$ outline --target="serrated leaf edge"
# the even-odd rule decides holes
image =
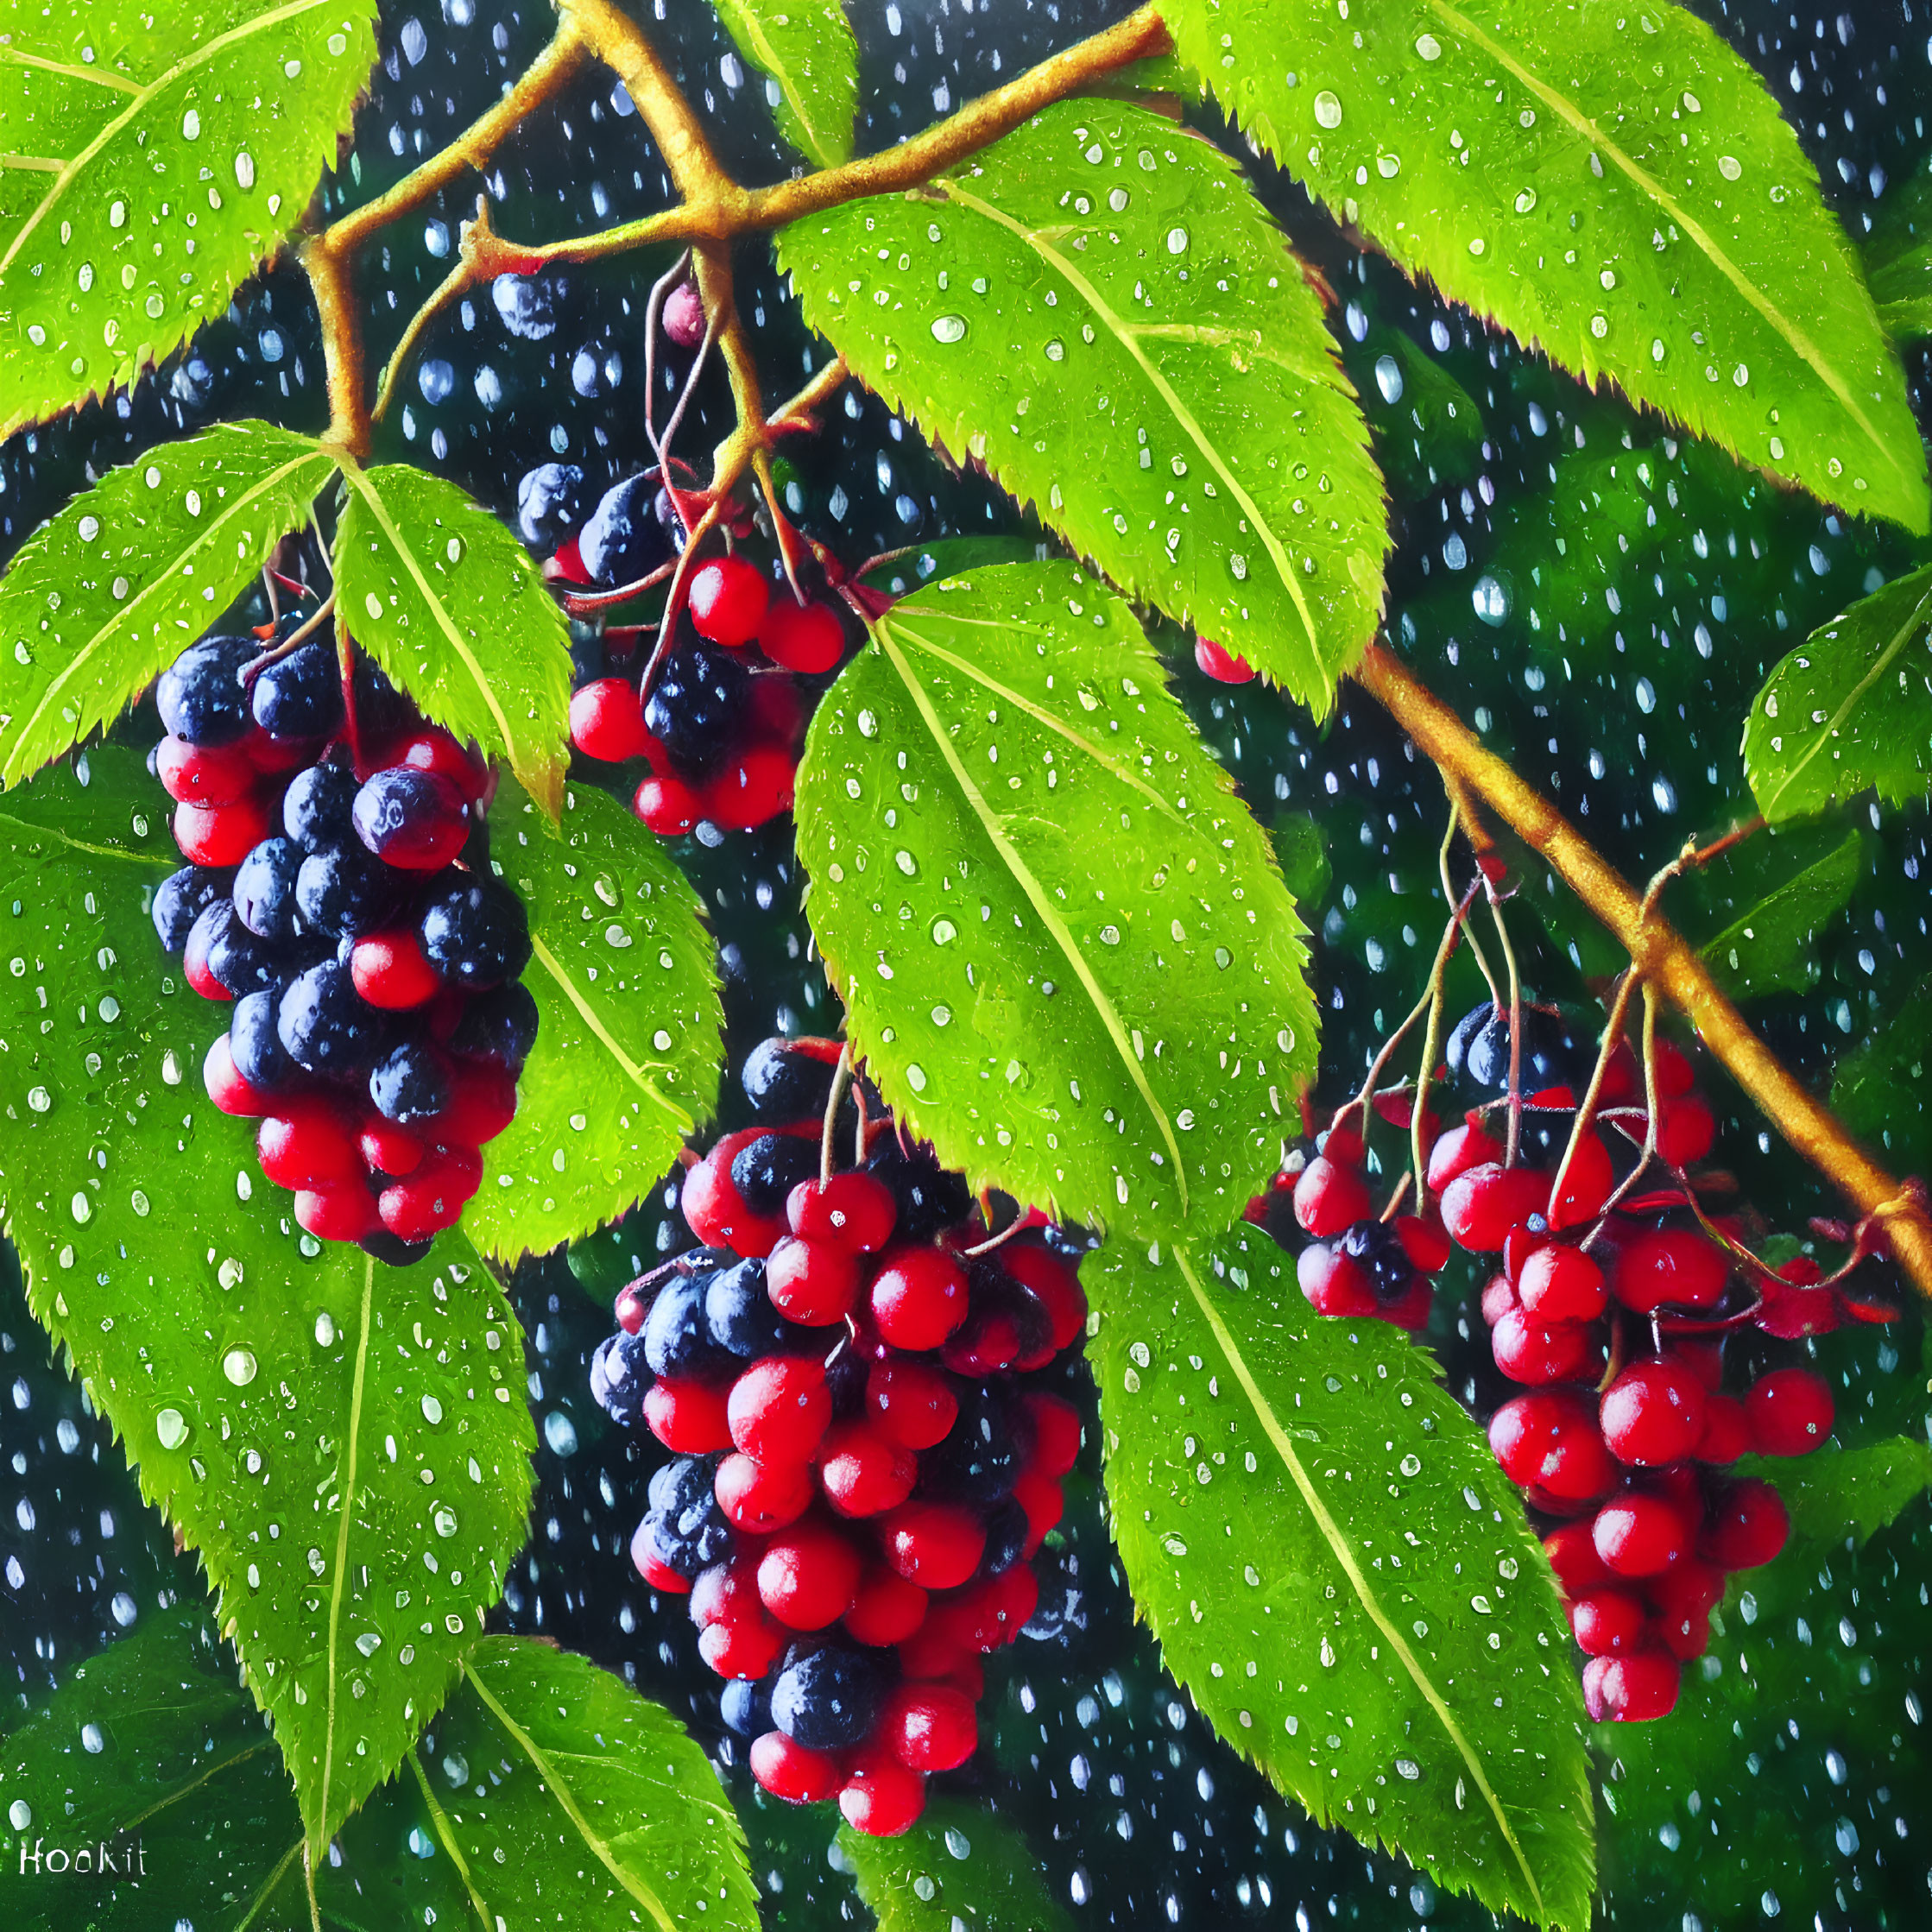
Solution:
[[[341,470],[401,561],[439,626],[483,698],[498,730],[513,770],[552,828],[560,819],[564,780],[564,761],[554,754],[540,770],[520,761],[514,729],[483,668],[424,573],[420,562],[360,464],[344,458]],[[353,628],[353,615],[344,614],[344,622]],[[477,515],[487,515],[478,504]]]
[[[1160,325],[1144,329],[1116,314],[1096,287],[1071,258],[1051,244],[1047,233],[1029,228],[963,186],[956,178],[947,177],[934,184],[948,197],[1009,231],[1064,276],[1132,358],[1167,407],[1175,422],[1212,468],[1259,534],[1300,619],[1309,691],[1325,698],[1334,689],[1335,679],[1321,661],[1316,622],[1279,535],[1170,382],[1140,346],[1143,335],[1173,335],[1173,325]],[[1353,389],[1337,367],[1310,380],[1328,379],[1352,396]],[[1184,606],[1169,613],[1184,621],[1190,615]],[[1305,375],[1300,365],[1284,363],[1283,366]]]
[[[106,639],[124,628],[148,597],[174,584],[185,565],[226,530],[234,520],[306,464],[319,461],[333,464],[331,457],[318,445],[286,463],[223,507],[206,527],[125,606],[117,611],[73,654],[49,685],[34,711],[17,729],[11,729],[12,744],[0,769],[0,788],[9,787],[28,774],[18,762],[21,747],[68,681],[83,671]],[[312,496],[327,486],[329,477],[319,477]]]
[[[1182,1216],[1189,1213],[1184,1162],[1173,1125],[1154,1095],[1143,1067],[1133,1051],[1125,1022],[1100,985],[1045,889],[1005,835],[999,818],[968,773],[925,691],[893,638],[890,618],[880,618],[873,629],[877,643],[906,689],[969,807],[1065,957],[1100,1019],[1170,1151]]]
[[[527,1758],[586,1846],[602,1863],[615,1882],[649,1912],[664,1932],[677,1932],[677,1925],[655,1892],[616,1860],[606,1839],[594,1831],[556,1764],[516,1721],[482,1681],[466,1657],[460,1667],[464,1679]],[[736,1813],[707,1796],[698,1801],[728,1817],[735,1827]]]
[[[1932,568],[1926,571],[1926,589],[1904,624],[1894,634],[1870,669],[1826,723],[1818,729],[1810,747],[1768,798],[1760,798],[1760,809],[1765,819],[1777,820],[1778,802],[1830,741],[1895,659],[1917,633],[1926,628],[1929,609],[1932,609]],[[1746,741],[1752,719],[1746,719]]]
[[[1762,289],[1732,262],[1710,231],[1592,119],[1563,95],[1531,73],[1500,43],[1445,0],[1429,0],[1430,8],[1451,30],[1481,48],[1583,138],[1600,148],[1640,191],[1664,211],[1746,301],[1815,375],[1861,430],[1885,464],[1902,478],[1909,491],[1924,489],[1923,470],[1912,473],[1886,445],[1840,375],[1827,363],[1806,334],[1779,309]]]
[[[1367,1613],[1383,1634],[1462,1758],[1522,1873],[1539,1919],[1549,1918],[1540,1887],[1506,1813],[1447,1703],[1398,1628],[1381,1607],[1340,1527],[1324,1505],[1274,1411],[1247,1366],[1233,1335],[1198,1279],[1187,1247],[1177,1243],[1173,1257],[1203,1316],[1267,1436]]]

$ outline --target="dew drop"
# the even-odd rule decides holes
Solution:
[[[1184,226],[1177,226],[1169,230],[1166,237],[1166,245],[1169,254],[1177,256],[1184,253],[1189,247],[1190,239],[1189,230]]]
[[[1416,51],[1419,57],[1426,62],[1434,62],[1441,57],[1443,49],[1438,41],[1431,35],[1425,33],[1418,37],[1415,44]]]
[[[1473,606],[1479,619],[1493,627],[1500,627],[1507,619],[1510,610],[1510,600],[1505,586],[1493,575],[1486,573],[1476,581],[1472,591]]]
[[[253,1382],[259,1370],[256,1355],[246,1348],[236,1347],[227,1351],[223,1359],[222,1367],[224,1378],[236,1387],[245,1387]]]
[[[963,339],[968,331],[968,325],[964,317],[952,313],[946,313],[935,318],[931,325],[931,332],[936,340],[945,344],[955,344]]]
[[[420,1399],[420,1409],[425,1420],[432,1426],[439,1425],[444,1418],[444,1410],[440,1400],[432,1394],[425,1394]]]
[[[1316,94],[1313,102],[1313,113],[1319,125],[1327,129],[1334,129],[1341,124],[1342,118],[1342,107],[1338,97],[1332,91],[1323,90]]]
[[[1515,211],[1519,214],[1526,214],[1533,210],[1537,204],[1537,197],[1534,188],[1525,188],[1517,194],[1514,200]]]
[[[1392,406],[1400,401],[1405,387],[1400,367],[1392,356],[1386,354],[1378,357],[1374,368],[1376,383],[1385,402]]]
[[[441,1505],[434,1511],[432,1519],[436,1533],[445,1539],[456,1535],[458,1526],[458,1520],[455,1511],[447,1505]]]
[[[25,1831],[32,1824],[33,1814],[30,1807],[25,1800],[17,1798],[10,1803],[8,1814],[10,1824],[16,1831]]]
[[[313,1329],[315,1340],[318,1345],[324,1348],[331,1347],[336,1338],[336,1327],[331,1315],[325,1310],[316,1316]]]
[[[171,1406],[163,1408],[155,1417],[155,1428],[157,1437],[162,1448],[170,1450],[177,1449],[186,1441],[189,1433],[189,1426],[181,1411]]]

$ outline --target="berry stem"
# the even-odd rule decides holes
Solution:
[[[1616,1050],[1623,1042],[1631,1001],[1642,979],[1633,966],[1621,978],[1601,1039],[1600,1052],[1550,1186],[1548,1211],[1552,1213],[1582,1140],[1595,1121],[1601,1095]]]
[[[820,1146],[819,1184],[822,1188],[829,1185],[834,1171],[834,1141],[837,1114],[852,1068],[852,1048],[849,1039],[842,1044],[840,1054],[835,1068],[823,1119]]]
[[[1521,1070],[1522,1057],[1522,1000],[1518,965],[1503,915],[1501,901],[1486,872],[1481,876],[1506,966],[1509,992],[1508,1008],[1511,1032],[1507,1101],[1507,1123],[1504,1165],[1506,1169],[1515,1166],[1519,1152],[1522,1107]]]
[[[1776,1129],[1837,1185],[1864,1215],[1881,1215],[1896,1258],[1923,1293],[1932,1297],[1932,1218],[1924,1202],[1860,1147],[1827,1107],[1804,1087],[1753,1032],[1697,953],[1659,915],[1645,919],[1638,894],[1544,797],[1474,736],[1459,717],[1384,647],[1371,643],[1352,675],[1393,715],[1424,754],[1495,811],[1569,886],[1626,949],[1641,974],[1687,1014],[1703,1040]]]
[[[1440,1048],[1447,968],[1459,932],[1462,931],[1476,893],[1487,886],[1481,872],[1460,900],[1455,904],[1433,962],[1425,997],[1428,1016],[1410,1124],[1411,1148],[1419,1213],[1427,1207],[1426,1162],[1428,1151],[1424,1142],[1424,1124],[1428,1090]],[[1439,863],[1447,887],[1447,855],[1462,813],[1460,806],[1453,804],[1439,855]],[[1363,1124],[1366,1130],[1367,1116],[1365,1106]]]
[[[644,376],[646,435],[654,450],[659,441],[654,428],[655,388],[655,364],[662,307],[668,293],[685,277],[691,262],[688,248],[680,254],[672,267],[653,283],[647,302],[645,326],[645,357]]]
[[[461,224],[458,260],[444,280],[416,311],[379,375],[370,419],[371,425],[382,420],[395,392],[396,382],[432,323],[475,280],[474,258],[469,237],[476,229],[488,229],[488,199],[479,194],[474,220]]]
[[[237,674],[238,681],[245,687],[249,686],[262,670],[290,655],[330,618],[336,606],[336,594],[332,589],[326,599],[287,640],[258,655],[240,667]]]

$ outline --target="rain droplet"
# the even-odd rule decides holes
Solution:
[[[1065,352],[1064,343],[1060,338],[1049,338],[1045,344],[1044,352],[1050,362],[1059,363],[1064,359]]]
[[[1399,365],[1392,356],[1385,354],[1378,357],[1373,369],[1378,388],[1386,403],[1392,406],[1401,400],[1405,387]]]
[[[9,1822],[16,1831],[24,1831],[32,1824],[33,1815],[30,1806],[22,1799],[15,1799],[10,1805],[9,1811]]]
[[[1607,336],[1608,328],[1607,319],[1602,314],[1593,316],[1589,325],[1592,335],[1600,339]]]
[[[1729,181],[1736,181],[1741,175],[1741,164],[1735,157],[1727,155],[1720,156],[1717,164],[1720,172],[1723,178]]]
[[[189,1425],[180,1411],[171,1406],[160,1411],[155,1418],[156,1436],[162,1448],[171,1450],[177,1449],[186,1441],[189,1433]]]
[[[1323,90],[1316,94],[1313,102],[1313,110],[1316,120],[1323,128],[1331,130],[1340,126],[1342,118],[1342,107],[1338,97],[1332,91]]]
[[[1426,62],[1434,62],[1441,57],[1443,49],[1438,41],[1431,35],[1425,33],[1418,37],[1415,44],[1417,54]]]
[[[1666,353],[1666,345],[1661,338],[1654,338],[1651,346],[1651,352],[1653,363],[1660,364],[1664,362]]]
[[[543,1426],[546,1441],[552,1452],[560,1457],[567,1457],[575,1452],[578,1446],[578,1436],[571,1417],[561,1411],[554,1411],[546,1415]]]
[[[1500,627],[1506,621],[1510,609],[1510,600],[1505,587],[1493,575],[1487,573],[1478,579],[1472,590],[1472,600],[1475,613],[1481,621],[1493,627]]]
[[[947,313],[937,317],[931,325],[931,331],[935,339],[942,344],[950,344],[961,341],[968,331],[968,324],[964,318],[957,314]]]
[[[458,1521],[456,1512],[447,1505],[442,1505],[434,1511],[432,1520],[433,1528],[439,1536],[446,1538],[456,1535],[458,1526]]]
[[[246,1348],[237,1347],[230,1349],[223,1357],[222,1367],[225,1379],[237,1387],[246,1387],[255,1380],[258,1372],[258,1365],[255,1354]]]
[[[190,142],[199,139],[201,130],[200,118],[198,111],[191,107],[183,117],[181,129],[183,138]]]
[[[1392,154],[1384,153],[1378,155],[1376,163],[1379,174],[1386,180],[1394,178],[1400,171],[1399,157]]]
[[[44,1114],[50,1110],[53,1102],[49,1090],[43,1085],[36,1085],[29,1090],[27,1099],[29,1108],[38,1114]]]
[[[1519,214],[1526,214],[1533,210],[1537,203],[1537,197],[1534,188],[1526,188],[1518,193],[1514,201],[1515,211]]]
[[[1166,237],[1166,244],[1169,254],[1178,256],[1185,252],[1190,245],[1190,231],[1184,226],[1177,226],[1169,230]]]
[[[425,1420],[432,1426],[439,1425],[444,1418],[444,1410],[440,1400],[432,1394],[426,1394],[421,1398],[420,1407]]]

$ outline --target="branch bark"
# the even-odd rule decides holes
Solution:
[[[1921,1291],[1932,1298],[1932,1223],[1923,1201],[1856,1143],[1836,1118],[1759,1040],[1695,950],[1581,835],[1550,803],[1477,740],[1455,714],[1383,646],[1372,643],[1352,674],[1397,720],[1421,750],[1466,791],[1481,799],[1551,866],[1626,950],[1640,977],[1670,996],[1772,1125],[1855,1203],[1861,1215],[1879,1217],[1898,1261]]]

